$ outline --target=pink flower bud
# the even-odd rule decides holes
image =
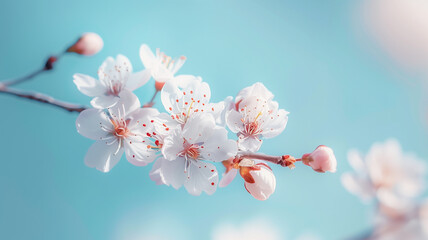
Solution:
[[[315,171],[323,173],[327,171],[334,172],[336,171],[337,166],[337,162],[332,149],[326,146],[322,145],[319,145],[313,152],[309,154],[304,154],[302,157],[302,162],[307,165],[313,168]]]
[[[71,46],[67,49],[67,52],[74,52],[78,54],[90,56],[95,54],[99,52],[103,47],[103,41],[101,37],[98,34],[94,33],[85,33]]]
[[[243,177],[245,181],[245,187],[250,194],[255,198],[259,200],[267,200],[270,196],[275,190],[276,186],[276,180],[275,176],[269,166],[263,163],[259,163],[252,167],[248,167],[247,176]],[[245,174],[243,170],[245,168],[241,168],[241,175]]]

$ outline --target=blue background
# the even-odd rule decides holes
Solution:
[[[107,175],[84,166],[83,158],[92,141],[77,134],[75,127],[76,114],[11,96],[0,95],[0,239],[122,239],[209,239],[214,228],[223,223],[241,224],[249,219],[269,219],[285,238],[291,239],[308,232],[325,239],[339,239],[357,234],[370,226],[370,206],[364,205],[341,186],[340,174],[350,170],[345,153],[354,147],[366,152],[372,143],[394,137],[401,142],[405,150],[415,152],[422,158],[428,159],[426,119],[421,87],[415,79],[398,69],[369,43],[355,21],[355,11],[359,1],[324,0],[284,1],[163,1],[83,1],[16,0],[3,2],[0,11],[0,79],[18,77],[39,67],[49,55],[60,52],[83,32],[96,32],[104,38],[105,48],[93,58],[68,54],[58,61],[55,69],[19,86],[23,89],[39,91],[67,101],[89,104],[90,99],[79,93],[72,81],[72,75],[77,72],[95,76],[99,66],[106,57],[121,53],[129,57],[136,71],[143,69],[137,50],[143,42],[154,48],[158,47],[171,56],[186,55],[188,60],[179,73],[199,75],[210,84],[214,101],[219,101],[258,81],[263,82],[274,94],[281,107],[290,112],[288,126],[281,136],[265,141],[261,151],[274,155],[290,154],[297,156],[311,151],[321,143],[334,148],[338,162],[338,172],[334,174],[319,174],[299,164],[295,170],[273,167],[277,177],[277,190],[268,201],[261,202],[252,198],[243,187],[243,180],[238,178],[227,188],[219,189],[214,195],[190,196],[183,188],[178,191],[166,186],[157,186],[147,177],[151,167],[135,168],[124,159]],[[151,82],[137,92],[142,102],[148,101],[154,90]]]

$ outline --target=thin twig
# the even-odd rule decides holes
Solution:
[[[26,92],[11,88],[5,86],[0,83],[0,92],[3,93],[19,97],[44,103],[61,108],[70,112],[81,112],[86,109],[87,109],[87,107],[60,101],[55,99],[54,98],[44,94],[36,93]]]
[[[24,82],[31,79],[35,77],[43,72],[48,71],[53,69],[54,65],[66,52],[67,51],[64,51],[59,54],[55,56],[55,55],[50,56],[46,61],[43,67],[25,76],[14,79],[8,81],[0,82],[0,84],[4,84],[6,86],[10,86]]]
[[[9,86],[17,84],[28,80],[33,78],[43,72],[47,70],[47,69],[43,67],[43,68],[37,70],[25,76],[11,80],[2,82],[5,86]]]
[[[260,153],[244,152],[238,152],[238,155],[243,158],[254,159],[261,160],[269,162],[280,165],[284,167],[290,167],[288,166],[296,161],[301,161],[301,159],[296,159],[293,157],[288,155],[278,156],[272,156]]]
[[[151,107],[155,104],[154,100],[157,95],[159,91],[157,89],[149,102],[143,105],[143,107]]]

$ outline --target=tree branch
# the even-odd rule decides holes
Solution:
[[[86,109],[87,109],[87,107],[79,105],[69,103],[57,100],[50,96],[38,93],[35,93],[20,91],[16,89],[6,87],[5,85],[0,83],[0,93],[3,93],[11,95],[18,97],[36,101],[58,107],[70,112],[81,112]]]
[[[238,152],[238,155],[243,158],[254,159],[261,160],[269,162],[280,165],[283,167],[294,167],[294,162],[299,161],[301,161],[301,159],[296,159],[293,157],[289,155],[277,156],[272,156],[260,153],[244,152]]]

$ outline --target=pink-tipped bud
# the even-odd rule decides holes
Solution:
[[[315,171],[323,173],[327,171],[334,172],[336,171],[337,166],[337,162],[334,154],[332,149],[326,146],[322,145],[319,145],[313,152],[309,154],[304,154],[302,157],[302,162],[307,165],[313,168]]]
[[[248,167],[248,172],[245,174],[251,176],[243,176],[244,168],[241,168],[241,174],[244,178],[245,182],[245,187],[250,194],[255,198],[259,200],[267,200],[270,196],[275,191],[276,185],[276,180],[275,176],[269,166],[263,163],[259,163],[252,167]]]
[[[103,41],[101,37],[98,34],[94,33],[85,33],[71,46],[67,49],[67,52],[74,52],[78,54],[89,56],[93,55],[99,52],[103,47]]]

